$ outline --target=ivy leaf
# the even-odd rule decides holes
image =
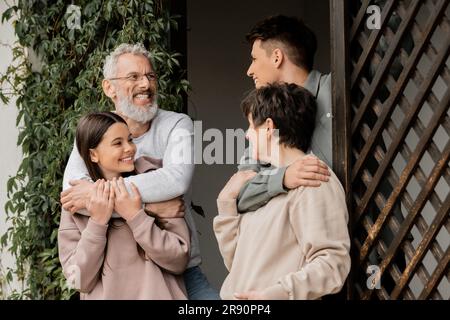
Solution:
[[[6,21],[10,20],[11,16],[13,12],[17,12],[18,7],[17,6],[13,6],[4,11],[6,12],[4,12],[2,15],[1,23],[2,22],[3,24],[5,20]]]
[[[9,100],[9,98],[8,98],[4,95],[2,91],[0,91],[0,98],[3,104],[6,105],[8,104]]]

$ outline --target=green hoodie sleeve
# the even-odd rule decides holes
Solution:
[[[238,168],[239,171],[248,170],[252,170],[258,173],[255,177],[247,182],[241,189],[237,200],[239,213],[244,213],[250,211],[254,211],[263,206],[272,198],[282,193],[286,193],[287,191],[283,185],[283,179],[287,167],[281,168],[276,168],[272,166],[265,165],[259,162],[254,161],[249,155],[248,149],[247,148]]]

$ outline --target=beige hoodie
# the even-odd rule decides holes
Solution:
[[[324,295],[338,292],[342,287],[350,269],[350,241],[347,227],[348,215],[344,190],[333,172],[329,181],[316,188],[298,188],[273,198],[264,206],[253,212],[238,214],[235,200],[217,200],[219,215],[214,218],[214,230],[225,265],[229,272],[222,286],[220,295],[224,299],[233,299],[233,294],[254,290],[262,291],[268,299],[317,299]]]
[[[155,223],[155,218],[147,215],[142,208],[132,220],[126,221],[122,219],[112,218],[109,223],[110,227],[97,223],[89,217],[79,214],[72,214],[66,211],[62,211],[58,235],[59,258],[61,262],[65,276],[73,287],[81,292],[81,299],[188,299],[182,276],[189,260],[190,236],[188,226],[183,218],[166,219],[163,231]],[[137,159],[136,164],[137,172],[144,172],[155,168],[149,159]],[[137,244],[145,251],[145,259],[138,253]]]
[[[81,293],[81,299],[186,299],[186,294],[182,276],[189,259],[189,233],[184,219],[169,219],[164,231],[155,225],[155,218],[148,216],[142,209],[133,219],[125,223],[124,219],[112,219],[114,226],[107,231],[108,226],[99,224],[87,216],[62,212],[58,236],[59,255],[65,275]],[[137,249],[137,243],[144,249],[146,260],[140,256]]]

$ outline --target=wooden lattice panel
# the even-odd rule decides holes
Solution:
[[[350,122],[350,133],[351,137],[349,178],[352,191],[352,243],[354,259],[353,278],[350,283],[356,299],[449,299],[450,179],[450,57],[450,13],[449,0],[400,1],[392,0],[377,1],[353,0],[348,9],[351,16],[348,32],[349,52]],[[365,24],[367,6],[374,4],[381,8],[381,29],[369,30]],[[379,289],[367,285],[367,268],[372,265],[377,266],[381,277]]]

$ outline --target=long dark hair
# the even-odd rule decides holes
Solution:
[[[88,170],[90,176],[93,181],[104,178],[100,168],[98,164],[91,161],[90,153],[90,149],[94,149],[98,146],[107,130],[115,123],[122,123],[126,124],[125,120],[117,114],[110,112],[93,112],[81,118],[77,126],[76,133],[76,143],[78,151]]]

